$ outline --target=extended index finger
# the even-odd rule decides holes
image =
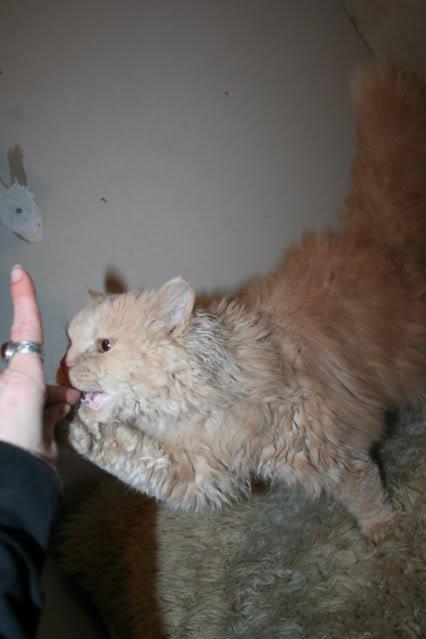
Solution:
[[[30,340],[42,343],[43,337],[41,315],[37,304],[35,290],[32,280],[28,273],[20,266],[14,266],[11,272],[11,291],[13,303],[13,309],[14,313],[11,331],[11,340],[15,341]]]
[[[16,266],[12,269],[11,276],[11,290],[13,305],[14,316],[11,331],[11,341],[25,341],[29,340],[41,343],[43,338],[41,315],[37,304],[34,286],[31,278],[21,266]],[[44,390],[44,377],[42,363],[40,356],[33,353],[18,353],[13,356],[9,366],[9,370],[14,371],[18,371],[29,377]]]

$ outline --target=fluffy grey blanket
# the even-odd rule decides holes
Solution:
[[[426,586],[426,508],[424,494],[426,483],[426,421],[421,405],[417,405],[401,413],[394,421],[391,435],[380,451],[387,483],[400,518],[399,526],[391,537],[376,547],[364,539],[346,511],[326,498],[314,503],[301,492],[280,486],[255,492],[251,499],[217,514],[200,517],[168,512],[110,480],[84,505],[83,510],[68,526],[63,559],[66,570],[75,575],[97,605],[111,632],[118,637],[208,639],[314,639],[414,638],[426,636],[425,606]]]

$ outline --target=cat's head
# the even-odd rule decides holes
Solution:
[[[195,296],[192,288],[182,278],[175,278],[156,291],[115,295],[91,294],[87,304],[70,323],[68,330],[70,345],[65,359],[71,384],[83,393],[79,414],[85,421],[91,420],[103,423],[114,420],[130,421],[137,412],[161,410],[177,413],[196,376],[194,360],[188,354],[186,334],[192,321]]]

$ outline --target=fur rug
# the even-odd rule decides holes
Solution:
[[[390,538],[376,547],[363,539],[346,510],[326,499],[313,503],[302,492],[281,487],[257,490],[250,500],[215,515],[199,516],[169,513],[110,479],[85,505],[81,513],[68,523],[63,551],[63,565],[68,572],[75,576],[97,605],[112,634],[118,637],[193,639],[362,639],[373,638],[400,639],[426,636],[426,506],[424,498],[425,482],[426,425],[425,412],[418,403],[394,418],[390,437],[380,451],[387,483],[400,518],[398,529]]]

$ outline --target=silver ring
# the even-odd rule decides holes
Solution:
[[[1,348],[1,356],[5,361],[10,361],[15,354],[20,353],[22,354],[27,353],[33,353],[39,355],[43,360],[43,349],[42,344],[38,343],[38,342],[26,340],[27,341],[23,341],[15,342],[9,341],[4,343]]]

